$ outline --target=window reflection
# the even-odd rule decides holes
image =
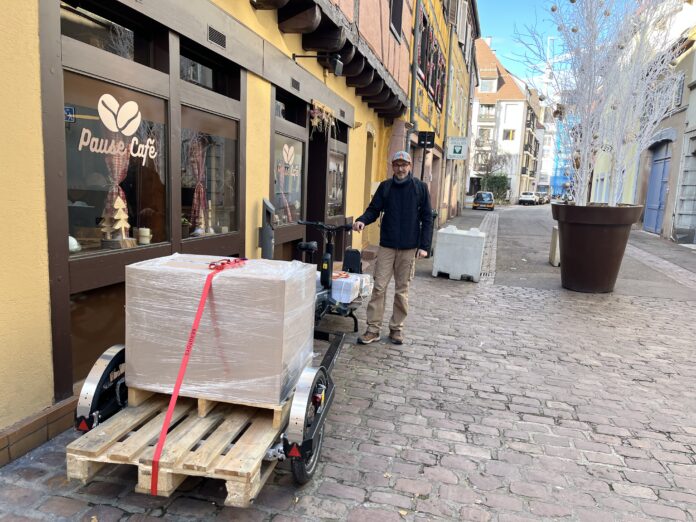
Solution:
[[[181,181],[182,237],[199,237],[231,232],[238,230],[237,185],[238,157],[238,122],[186,107],[182,107],[182,176]]]
[[[168,240],[166,196],[166,148],[165,101],[150,96],[65,71],[65,102],[64,113],[68,186],[69,248],[71,255],[104,249],[121,249],[161,242]]]
[[[275,220],[276,224],[284,224],[296,222],[303,217],[303,164],[304,146],[302,142],[276,133],[274,149],[274,190]]]
[[[329,217],[344,215],[344,195],[345,165],[346,155],[335,151],[330,151],[329,156],[328,183],[328,208],[327,212]]]

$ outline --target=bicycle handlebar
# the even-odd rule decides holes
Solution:
[[[342,230],[352,230],[352,224],[336,225],[327,224],[322,222],[317,222],[301,220],[298,220],[298,224],[303,225],[309,225],[328,232],[336,232]]]

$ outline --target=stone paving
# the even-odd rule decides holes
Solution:
[[[313,482],[296,489],[285,466],[276,472],[250,510],[223,508],[224,483],[210,480],[188,480],[170,500],[132,493],[137,474],[130,466],[109,467],[87,486],[64,479],[64,449],[76,435],[69,431],[0,471],[0,520],[189,520],[211,519],[285,522],[297,520],[399,521],[440,520],[519,522],[529,520],[633,521],[696,520],[696,293],[691,301],[617,295],[585,295],[565,291],[460,282],[431,277],[428,260],[420,262],[413,284],[406,345],[381,344],[346,346],[333,372],[339,389],[328,423],[323,458]]]

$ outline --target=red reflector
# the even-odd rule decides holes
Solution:
[[[84,418],[83,418],[79,424],[78,426],[78,430],[85,432],[89,431],[89,428]]]
[[[301,454],[297,445],[298,444],[293,444],[293,445],[290,450],[288,456],[291,457],[301,457]]]

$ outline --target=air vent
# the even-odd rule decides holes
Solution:
[[[216,44],[222,47],[222,48],[226,48],[226,35],[210,26],[208,26],[208,41]]]
[[[339,112],[340,112],[340,116],[344,118],[345,116],[345,111],[342,109],[340,109]]]
[[[298,91],[300,90],[300,82],[297,80],[293,78],[291,78],[291,84],[292,88]]]

